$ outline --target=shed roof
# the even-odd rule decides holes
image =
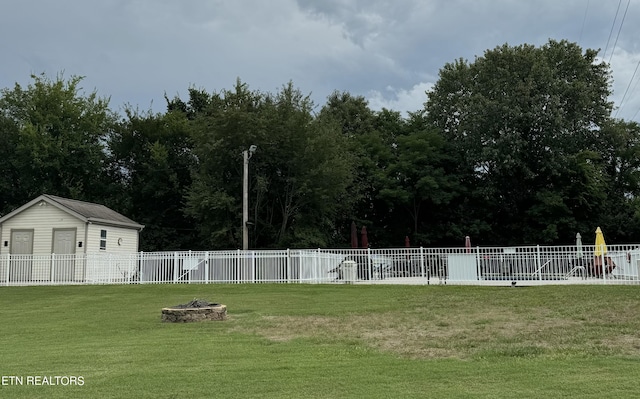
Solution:
[[[123,215],[103,205],[94,203],[70,199],[47,194],[43,194],[35,199],[0,218],[0,224],[12,217],[41,202],[44,202],[54,206],[72,215],[85,222],[107,225],[111,225],[136,229],[141,230],[144,226],[137,223]]]

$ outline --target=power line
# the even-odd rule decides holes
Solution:
[[[630,89],[639,67],[640,67],[640,59],[637,65],[627,86],[624,93],[619,106],[614,117],[618,118],[617,117],[619,113],[625,105],[625,100]],[[609,62],[610,63],[622,28],[630,3],[630,0],[628,0],[627,6],[624,13],[622,21],[620,25],[614,46],[610,55]],[[635,85],[634,88],[635,91]]]
[[[578,42],[581,43],[585,25],[586,24],[586,20],[589,7],[589,0],[588,0],[583,19],[583,23],[581,29]]]
[[[631,120],[634,120],[640,111],[640,105],[638,108],[631,118]],[[640,79],[638,80],[637,80],[635,85],[633,89],[632,88],[632,92],[635,92],[637,88],[639,83],[640,83]],[[639,67],[636,67],[636,71],[638,68]],[[640,62],[639,60],[639,64],[640,66]]]
[[[640,60],[639,60],[637,65],[628,84],[622,99],[614,117],[617,117],[618,114],[623,107],[624,106],[624,102],[629,91],[629,89],[634,79],[639,67],[640,67]],[[635,91],[635,86],[634,89]]]
[[[603,55],[602,56],[604,61],[606,54],[610,41],[615,25],[622,0],[619,0],[618,8],[617,9],[614,18],[609,36],[607,40],[607,41]]]
[[[638,109],[634,114],[631,119],[632,120],[634,120],[636,116],[637,116],[640,111],[640,106]]]
[[[628,2],[619,27],[615,42],[610,55],[609,62],[610,63],[615,50],[616,45],[625,20],[630,3],[631,0],[628,0]]]

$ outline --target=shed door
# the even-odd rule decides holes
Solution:
[[[11,230],[11,244],[10,248],[11,258],[9,274],[9,281],[19,282],[23,282],[31,281],[32,275],[33,238],[33,230]]]
[[[72,281],[75,273],[75,251],[76,229],[53,229],[53,242],[52,251],[55,255],[52,261],[52,273],[53,281]]]

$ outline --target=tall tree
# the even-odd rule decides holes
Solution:
[[[361,96],[354,96],[347,92],[335,92],[329,96],[327,102],[322,108],[317,118],[325,123],[335,125],[341,132],[346,151],[345,156],[349,157],[354,166],[352,183],[347,190],[350,206],[346,208],[337,227],[342,244],[346,246],[350,241],[350,226],[354,220],[358,226],[366,225],[372,244],[379,245],[385,242],[388,232],[387,219],[389,215],[386,202],[378,197],[384,180],[384,169],[391,158],[391,141],[382,134],[381,130],[395,135],[398,126],[402,121],[398,113],[384,111],[384,115],[378,119],[369,106],[367,100]]]
[[[11,189],[0,193],[0,211],[20,205],[42,193],[46,193],[84,200],[100,201],[106,180],[105,169],[106,153],[104,144],[116,118],[108,107],[108,99],[99,97],[95,91],[88,94],[81,93],[82,77],[74,76],[67,80],[59,75],[53,80],[43,75],[34,76],[30,84],[25,88],[17,84],[11,89],[2,89],[0,100],[0,126],[3,142],[4,162],[10,169],[8,174],[4,175],[6,184],[10,185]]]
[[[195,162],[189,122],[185,114],[179,111],[171,111],[164,114],[155,114],[126,108],[125,116],[109,138],[110,172],[113,181],[120,183],[109,194],[110,200],[115,207],[125,210],[127,215],[145,226],[140,238],[140,248],[145,251],[202,249],[196,233],[193,220],[184,214],[185,194],[191,185],[191,170]]]
[[[0,180],[0,215],[4,215],[20,205],[25,201],[26,195],[17,190],[15,184],[21,180],[20,173],[21,162],[16,157],[19,138],[19,125],[16,121],[0,113],[0,144],[0,158],[3,162],[0,162],[0,175],[3,177]]]
[[[611,104],[607,99],[610,93],[610,73],[607,64],[596,62],[596,50],[583,51],[577,44],[552,40],[540,48],[528,45],[514,47],[503,45],[487,52],[472,63],[461,60],[446,65],[440,72],[440,79],[429,94],[425,109],[430,120],[454,146],[470,177],[472,202],[484,207],[486,218],[492,222],[483,236],[486,243],[509,244],[566,242],[572,237],[585,216],[580,206],[587,203],[595,209],[601,207],[603,186],[598,183],[597,169],[590,168],[593,157],[597,157],[597,136],[610,115]]]
[[[598,166],[598,176],[607,187],[602,196],[602,207],[598,209],[598,224],[606,232],[607,238],[613,242],[636,242],[640,231],[640,125],[635,122],[628,122],[617,120],[613,120],[604,126],[599,137],[598,151],[599,153],[598,162],[594,165]],[[589,228],[593,230],[593,223]]]
[[[266,186],[264,192],[264,203],[269,225],[279,225],[275,241],[280,246],[296,246],[309,247],[326,246],[335,243],[336,220],[349,202],[346,190],[352,179],[351,163],[344,146],[344,139],[335,125],[317,119],[312,115],[313,103],[289,82],[272,99],[265,115],[266,127],[268,131],[268,140],[264,145],[264,155],[260,154],[260,159],[257,163],[256,172]]]
[[[258,149],[250,160],[251,247],[314,247],[332,245],[335,232],[335,218],[344,202],[340,200],[351,177],[348,160],[344,153],[341,137],[332,125],[316,121],[311,112],[313,103],[290,83],[286,85],[274,96],[250,91],[247,85],[238,81],[234,90],[211,94],[197,110],[194,106],[194,94],[186,104],[187,112],[195,115],[195,151],[198,161],[193,183],[188,195],[187,212],[196,219],[206,242],[215,247],[236,249],[241,244],[242,172],[242,152],[255,144]],[[202,92],[198,92],[198,104],[202,104]]]
[[[356,169],[354,182],[351,191],[356,201],[353,211],[342,223],[347,228],[353,219],[360,225],[366,225],[372,244],[378,247],[394,247],[404,245],[404,237],[409,235],[414,245],[422,245],[449,242],[459,229],[457,225],[453,228],[449,218],[445,217],[451,206],[451,201],[459,196],[455,162],[451,159],[447,144],[438,130],[433,128],[422,113],[414,113],[406,120],[399,112],[385,109],[375,112],[369,109],[366,99],[336,92],[331,95],[320,113],[320,118],[331,120],[340,125]],[[348,235],[344,233],[344,242],[348,243]]]
[[[410,232],[415,245],[426,245],[446,243],[452,237],[461,234],[458,228],[453,229],[451,224],[443,225],[453,198],[459,194],[458,181],[455,175],[455,166],[449,156],[444,138],[437,130],[432,128],[420,113],[412,113],[403,133],[396,136],[392,146],[393,159],[385,170],[386,179],[379,195],[387,201],[394,219],[402,221],[406,227],[411,226]]]
[[[264,94],[250,91],[247,85],[238,80],[233,90],[224,90],[219,93],[209,94],[202,90],[190,90],[190,99],[185,103],[175,99],[171,104],[184,104],[183,108],[192,121],[193,129],[194,151],[196,162],[193,174],[193,182],[186,195],[186,213],[197,221],[197,227],[205,245],[211,248],[240,248],[242,237],[242,200],[243,162],[242,153],[252,145],[259,145],[264,142],[265,132],[260,110],[264,107]]]

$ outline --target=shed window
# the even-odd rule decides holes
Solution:
[[[107,240],[106,242],[107,236],[107,231],[105,230],[101,230],[100,233],[100,250],[106,250],[106,246]]]

